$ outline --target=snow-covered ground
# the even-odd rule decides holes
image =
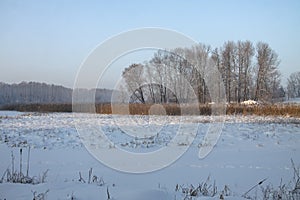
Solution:
[[[225,116],[225,121],[221,136],[212,152],[202,160],[197,157],[201,143],[213,118],[209,116],[150,116],[122,116],[63,113],[28,113],[5,111],[0,111],[0,181],[7,168],[11,170],[12,164],[11,154],[14,154],[15,169],[19,171],[19,150],[23,148],[23,173],[26,173],[27,163],[27,152],[30,145],[30,161],[29,176],[42,176],[43,172],[48,171],[45,183],[35,185],[5,182],[5,177],[0,185],[0,200],[23,199],[33,199],[33,193],[46,193],[46,199],[108,199],[108,192],[111,199],[120,200],[175,200],[183,200],[186,195],[182,192],[186,189],[197,188],[199,184],[211,191],[215,185],[218,193],[213,197],[206,197],[200,193],[192,199],[220,199],[221,193],[226,194],[225,199],[243,199],[242,195],[259,182],[266,178],[264,182],[246,195],[262,199],[262,188],[272,185],[275,189],[282,184],[292,188],[294,172],[291,162],[291,158],[298,167],[300,163],[300,119],[294,118],[246,116]],[[76,125],[81,123],[99,126],[107,136],[119,148],[136,153],[152,152],[169,145],[180,125],[193,126],[198,125],[197,135],[187,152],[174,163],[160,170],[148,173],[134,174],[117,171],[106,166],[92,156],[82,143],[76,129]],[[150,137],[143,137],[139,138],[124,134],[128,128],[138,133],[143,131],[157,133]],[[92,180],[88,184],[89,171],[92,167]],[[79,172],[84,180],[79,181],[80,177]],[[115,147],[106,151],[113,151]],[[129,163],[135,166],[138,163]],[[229,188],[225,192],[224,187]],[[178,148],[183,144],[178,144]]]

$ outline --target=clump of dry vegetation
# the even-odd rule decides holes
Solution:
[[[221,199],[224,199],[225,196],[230,196],[232,192],[231,191],[230,189],[226,184],[223,189],[219,191],[218,190],[216,183],[216,181],[211,182],[210,177],[209,175],[205,182],[204,181],[200,183],[196,186],[192,185],[193,184],[187,185],[182,185],[176,184],[175,188],[175,192],[177,192],[181,195],[179,196],[183,196],[184,200],[191,200],[195,198],[196,197],[204,196],[207,197],[213,197],[217,196]]]
[[[294,162],[291,158],[291,162],[293,170],[293,179],[288,183],[283,183],[281,178],[281,180],[280,185],[277,187],[273,187],[273,186],[269,184],[265,186],[263,184],[268,179],[264,179],[250,188],[247,192],[242,195],[243,198],[253,200],[257,199],[268,200],[296,200],[300,199],[300,176],[299,171],[300,173],[300,167],[296,167],[295,163]],[[260,187],[260,193],[261,197],[259,199],[258,196],[259,195],[257,192],[253,195],[250,194],[252,190],[253,190],[258,187],[259,185]]]
[[[291,158],[291,163],[293,170],[293,176],[292,180],[287,183],[283,183],[281,179],[279,187],[274,187],[270,184],[266,184],[268,179],[266,178],[262,179],[243,194],[242,194],[240,198],[243,199],[255,200],[259,199],[266,200],[300,200],[300,166],[297,167]],[[216,181],[211,182],[210,175],[205,181],[204,181],[195,186],[192,184],[187,185],[183,184],[182,185],[176,184],[175,189],[176,194],[175,199],[192,200],[198,197],[215,197],[219,199],[227,199],[226,196],[232,196],[234,192],[231,191],[228,185],[226,185],[220,190],[217,189]]]
[[[96,185],[101,187],[106,185],[106,184],[103,179],[102,177],[99,177],[93,174],[93,168],[90,168],[88,172],[88,175],[87,180],[84,179],[80,171],[79,173],[79,177],[78,181],[85,184],[85,183],[90,184],[96,184]],[[107,186],[106,190],[107,200],[112,200],[111,195],[109,191],[109,187]],[[112,184],[112,187],[116,186],[114,185],[116,184]],[[73,197],[74,197],[73,193],[72,196]]]
[[[105,183],[102,177],[99,177],[93,174],[93,168],[90,168],[88,172],[88,176],[87,181],[84,179],[80,171],[79,173],[79,177],[78,181],[82,183],[92,184],[92,183],[97,185],[100,186],[104,186],[105,184]]]
[[[31,191],[33,195],[33,200],[46,200],[47,193],[49,192],[49,189],[44,192],[39,193],[36,191]]]
[[[19,169],[18,171],[15,167],[15,157],[12,151],[11,154],[11,168],[7,168],[2,176],[1,180],[0,178],[0,183],[9,182],[7,183],[12,183],[31,184],[37,184],[44,183],[46,179],[47,175],[47,174],[49,170],[47,170],[40,175],[38,176],[31,176],[29,175],[30,161],[30,148],[28,148],[27,164],[26,169],[26,174],[23,173],[23,160],[22,162],[23,156],[23,150],[21,147],[20,152],[19,159]]]

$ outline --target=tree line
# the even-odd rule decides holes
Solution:
[[[22,82],[18,84],[8,84],[0,82],[0,108],[4,105],[11,105],[34,104],[72,104],[72,96],[73,90],[70,88],[62,87],[64,86],[43,83],[35,82]],[[83,95],[87,96],[90,95],[95,95],[95,103],[110,103],[113,90],[103,89],[81,89],[79,92]]]
[[[209,45],[201,44],[188,48],[179,48],[171,50],[159,50],[155,52],[152,58],[142,63],[135,63],[125,68],[122,75],[127,93],[130,94],[130,101],[138,103],[151,103],[190,102],[192,98],[196,98],[197,102],[203,103],[212,102],[211,93],[217,91],[211,91],[211,87],[208,83],[214,83],[213,90],[219,90],[223,87],[227,102],[237,102],[237,103],[251,99],[262,102],[276,102],[282,100],[285,96],[286,92],[291,96],[300,96],[300,74],[295,75],[289,79],[289,85],[286,90],[281,84],[281,75],[278,68],[280,63],[278,55],[270,46],[267,42],[259,42],[254,45],[251,41],[228,41],[218,48],[213,48]],[[212,65],[211,62],[218,69],[219,73],[214,76],[208,76],[212,69]],[[295,82],[299,85],[298,90],[294,89]],[[298,77],[297,82],[295,77]]]

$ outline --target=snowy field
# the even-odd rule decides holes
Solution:
[[[55,199],[127,200],[168,200],[201,199],[247,199],[244,197],[262,199],[267,187],[276,190],[285,183],[286,192],[295,189],[295,182],[294,167],[298,168],[300,164],[300,119],[294,118],[245,116],[225,116],[225,121],[222,133],[216,145],[210,154],[203,159],[198,159],[198,152],[205,134],[212,118],[208,116],[175,116],[171,117],[161,116],[120,116],[65,113],[26,113],[7,111],[0,111],[0,182],[0,200],[31,199],[44,199]],[[92,156],[83,144],[75,126],[79,123],[97,125],[116,146],[106,149],[110,151],[119,148],[136,153],[152,152],[168,145],[181,124],[192,126],[198,125],[197,136],[191,145],[185,141],[178,143],[178,149],[182,145],[190,145],[188,151],[174,163],[160,170],[147,173],[136,174],[120,172],[106,166]],[[7,183],[7,169],[12,169],[12,152],[14,156],[14,167],[16,171],[20,171],[20,148],[23,150],[22,173],[26,175],[27,165],[27,154],[30,146],[30,162],[28,175],[39,181],[44,174],[45,182],[38,184]],[[138,132],[154,132],[153,136],[137,138],[124,134],[124,129],[129,128]],[[245,193],[262,180],[266,180],[246,194]],[[142,125],[135,129],[136,124]],[[291,158],[296,165],[292,165]],[[138,163],[125,163],[134,165]],[[89,169],[91,176],[89,181]],[[300,195],[294,199],[299,199]]]

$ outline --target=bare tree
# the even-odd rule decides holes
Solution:
[[[136,101],[137,100],[141,102],[141,103],[145,103],[145,99],[143,90],[144,78],[144,66],[141,64],[133,64],[131,65],[123,71],[123,77],[125,80],[127,88],[131,95],[132,101]]]
[[[158,52],[154,54],[153,58],[151,59],[149,63],[151,67],[152,73],[154,74],[153,77],[154,81],[159,85],[159,94],[160,100],[159,98],[160,103],[166,103],[167,101],[167,91],[168,83],[167,76],[168,78],[167,69],[169,66],[168,52],[167,51],[159,50]]]
[[[257,63],[257,67],[255,95],[255,100],[270,101],[275,93],[273,92],[277,90],[276,87],[279,87],[280,79],[280,74],[278,70],[278,68],[279,62],[277,53],[273,50],[270,47],[267,43],[259,42],[256,46],[257,56],[256,54]]]
[[[227,101],[237,100],[233,98],[233,97],[236,92],[237,88],[238,87],[233,85],[236,84],[236,46],[234,42],[233,41],[229,41],[224,44],[222,49],[221,52],[221,73],[223,74],[223,78],[226,91]]]
[[[252,65],[251,64],[254,54],[254,49],[253,44],[249,41],[241,42],[243,41],[238,41],[237,44],[237,55],[238,75],[238,79],[237,90],[238,88],[237,95],[237,101],[239,102],[247,100],[250,98],[250,90],[252,78],[250,73]]]
[[[192,68],[192,75],[191,79],[195,89],[198,98],[198,102],[205,103],[209,96],[207,88],[205,81],[209,81],[205,79],[205,75],[209,69],[207,67],[207,63],[210,56],[211,47],[208,45],[203,44],[199,44],[195,46],[194,46],[190,49],[186,49],[186,56],[190,62],[192,62],[193,67]]]
[[[300,70],[299,72],[295,72],[290,75],[288,79],[287,91],[288,99],[291,98],[293,98],[300,97]]]
[[[181,48],[177,48],[172,52],[174,53],[172,57],[172,69],[174,70],[172,74],[173,74],[171,80],[173,84],[172,85],[172,89],[177,98],[178,102],[188,102],[190,97],[190,90],[192,75],[192,64],[188,62],[187,58],[188,50],[188,49]]]
[[[146,63],[145,66],[145,78],[147,83],[148,83],[147,85],[149,92],[148,91],[149,96],[148,101],[151,101],[153,103],[157,103],[157,101],[155,91],[156,91],[155,86],[156,86],[154,78],[155,76],[155,71],[154,73],[153,69],[149,63]]]
[[[185,58],[185,49],[179,48],[171,52],[167,51],[159,50],[149,62],[147,66],[149,67],[149,74],[151,73],[152,78],[156,84],[153,84],[153,94],[158,94],[159,98],[155,98],[157,102],[164,103],[168,103],[169,101],[174,102],[174,101],[178,103],[178,101],[182,102],[186,102],[190,97],[190,91],[188,86],[191,76],[191,66]]]

